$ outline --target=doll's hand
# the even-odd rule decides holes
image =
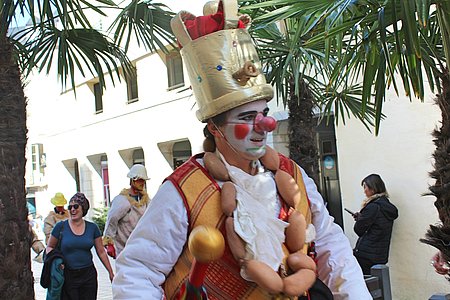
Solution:
[[[246,14],[243,14],[239,16],[239,20],[244,24],[245,28],[247,28],[248,29],[251,25],[251,21],[252,21],[250,16]]]
[[[431,264],[435,269],[436,272],[441,275],[448,275],[450,270],[448,266],[446,261],[444,259],[441,252],[439,251],[432,257]]]
[[[105,247],[108,255],[115,259],[116,257],[116,253],[115,248],[113,244],[107,244]]]

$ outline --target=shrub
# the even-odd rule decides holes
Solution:
[[[95,212],[93,217],[92,218],[93,222],[96,223],[99,228],[102,235],[104,230],[108,212],[109,211],[109,207],[105,207],[101,208],[95,208],[93,209]]]

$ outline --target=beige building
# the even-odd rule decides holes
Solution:
[[[85,192],[94,208],[108,206],[112,198],[128,185],[127,170],[134,163],[144,163],[151,178],[147,186],[150,195],[154,194],[163,180],[180,163],[191,155],[202,151],[204,125],[195,118],[196,108],[186,73],[182,71],[181,59],[176,52],[166,55],[162,53],[151,54],[135,51],[132,58],[137,70],[137,78],[125,78],[114,87],[109,83],[103,94],[98,88],[98,78],[79,79],[75,98],[72,90],[63,90],[53,76],[35,75],[29,82],[26,88],[28,103],[27,189],[30,203],[35,204],[38,215],[46,216],[51,207],[50,198],[57,192],[63,192],[68,199],[77,191]],[[360,182],[369,173],[380,173],[386,184],[392,201],[399,209],[399,218],[395,221],[389,262],[393,299],[427,299],[434,293],[448,292],[449,288],[445,278],[435,273],[429,262],[435,250],[419,242],[429,225],[439,221],[433,205],[434,198],[421,196],[431,182],[428,173],[432,168],[434,147],[430,132],[439,125],[440,113],[429,95],[425,103],[397,97],[392,93],[387,96],[385,107],[386,120],[382,121],[380,134],[377,138],[355,119],[346,120],[346,124],[326,128],[322,126],[318,135],[318,143],[321,153],[321,189],[337,222],[341,224],[353,246],[357,240],[353,230],[353,219],[343,211],[343,207],[358,211],[364,196]],[[272,100],[271,113],[279,122],[279,126],[269,140],[270,145],[287,154],[287,113]],[[197,3],[192,12],[197,13],[201,8]],[[178,4],[174,11],[182,7]],[[92,217],[93,209],[88,216]]]

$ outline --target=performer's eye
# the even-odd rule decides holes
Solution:
[[[256,115],[257,114],[248,114],[250,115],[241,116],[243,117],[239,118],[240,120],[247,121],[253,121],[255,119]]]

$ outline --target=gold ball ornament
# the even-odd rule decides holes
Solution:
[[[189,237],[188,243],[188,247],[190,251],[197,261],[204,263],[207,263],[219,259],[223,254],[225,247],[225,243],[224,238],[222,234],[219,230],[215,228],[210,226],[201,225],[194,228],[191,233]]]

